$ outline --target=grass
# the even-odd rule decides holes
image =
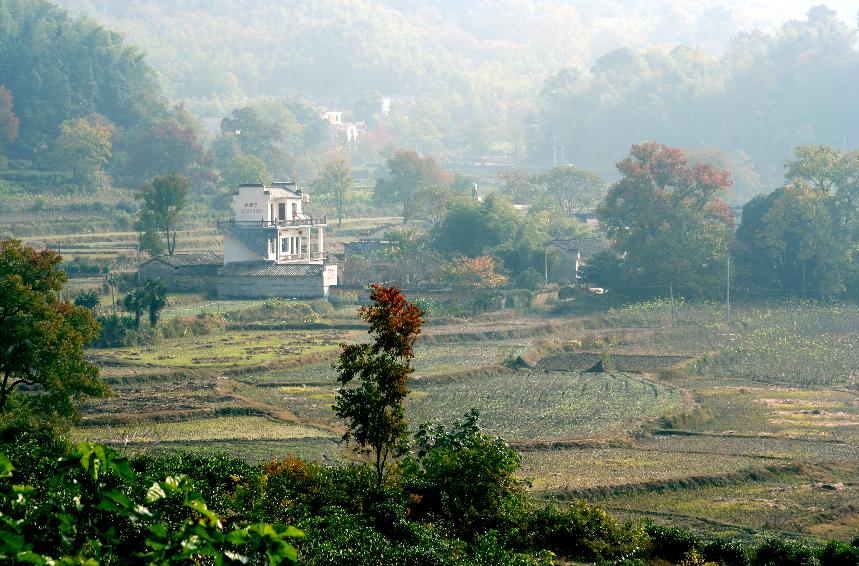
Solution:
[[[73,435],[81,439],[112,443],[129,441],[138,444],[165,442],[213,440],[221,441],[232,440],[275,440],[317,437],[333,437],[330,431],[308,425],[282,422],[262,416],[233,416],[210,418],[176,422],[152,423],[117,427],[113,426],[100,426],[80,427],[75,429]]]
[[[165,340],[154,346],[100,350],[94,356],[96,360],[105,363],[118,362],[140,365],[153,365],[167,367],[202,367],[221,368],[300,360],[302,356],[334,350],[346,337],[345,333],[330,331],[259,331],[255,332],[235,332],[213,336],[187,337]]]

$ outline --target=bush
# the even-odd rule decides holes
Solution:
[[[816,566],[820,564],[813,549],[801,542],[797,541],[786,541],[774,539],[770,539],[757,548],[752,566]]]
[[[193,317],[175,318],[162,320],[158,328],[159,334],[165,338],[172,338],[186,336],[207,336],[224,332],[226,328],[226,321],[220,316],[209,313],[200,313]]]
[[[333,314],[334,310],[333,306],[327,301],[322,300],[309,302],[272,298],[250,308],[224,313],[224,318],[231,322],[240,323],[249,323],[256,322],[290,324],[298,325],[309,324],[317,324],[321,322],[323,316],[329,316]]]
[[[742,542],[717,538],[709,543],[704,547],[703,554],[704,559],[709,562],[715,562],[724,566],[747,566],[750,562],[750,553],[748,548]]]
[[[584,502],[578,502],[563,511],[551,506],[543,507],[537,510],[523,523],[521,545],[527,548],[546,548],[563,557],[583,561],[620,561],[640,556],[647,549],[649,538],[643,528],[630,524],[621,525],[601,508]]]
[[[456,423],[449,430],[441,424],[434,427],[422,424],[416,435],[416,456],[407,458],[402,464],[404,485],[415,497],[410,509],[414,517],[438,520],[467,540],[473,540],[477,534],[512,523],[524,511],[524,483],[513,475],[520,466],[520,456],[501,439],[482,434],[478,424],[479,414],[475,408]]]
[[[859,541],[859,535],[854,540],[852,545],[850,545],[836,541],[830,541],[824,548],[820,557],[820,562],[821,566],[856,566],[859,562],[859,545],[855,544]]]
[[[149,327],[137,329],[133,318],[114,313],[110,315],[98,317],[97,321],[101,326],[99,336],[91,346],[98,348],[111,348],[151,344],[155,338],[155,330]]]
[[[691,550],[695,550],[700,552],[703,546],[699,538],[687,530],[676,527],[663,527],[648,523],[646,530],[651,542],[651,552],[653,556],[675,563],[681,562]]]

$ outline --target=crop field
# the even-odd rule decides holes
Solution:
[[[722,485],[705,485],[684,489],[641,492],[599,499],[600,503],[620,515],[632,518],[648,518],[664,521],[669,516],[673,522],[692,526],[699,530],[717,535],[749,535],[763,531],[777,531],[801,535],[849,540],[859,527],[859,486],[855,480],[859,471],[854,460],[852,465],[806,466],[780,473],[762,474],[758,480]]]
[[[283,362],[298,359],[309,354],[319,354],[335,350],[346,338],[346,333],[334,331],[263,331],[259,332],[233,332],[219,335],[170,339],[153,346],[114,349],[107,351],[94,351],[93,359],[101,363],[119,363],[168,367],[231,367]]]
[[[683,395],[677,389],[628,374],[595,374],[533,370],[521,370],[488,375],[474,380],[456,381],[439,385],[416,383],[412,389],[415,393],[408,405],[408,411],[415,422],[449,422],[465,413],[472,407],[480,408],[482,426],[489,432],[511,440],[547,440],[616,435],[635,427],[645,420],[685,410]]]
[[[523,474],[533,478],[533,488],[550,497],[570,498],[587,496],[591,490],[610,489],[626,486],[640,486],[654,482],[668,483],[673,480],[682,480],[692,477],[717,477],[756,468],[784,465],[781,461],[774,459],[726,454],[699,455],[697,458],[685,450],[678,451],[614,447],[580,448],[523,452]]]
[[[714,534],[732,532],[751,537],[772,530],[815,536],[840,536],[856,526],[856,463],[859,459],[859,392],[853,367],[858,367],[859,311],[852,307],[798,303],[737,307],[729,324],[722,304],[676,304],[673,327],[665,303],[653,302],[613,310],[597,318],[564,318],[508,311],[461,319],[433,319],[418,342],[406,414],[413,428],[421,422],[450,422],[474,407],[480,409],[482,430],[505,437],[523,456],[522,475],[532,478],[534,492],[563,501],[581,496],[598,502],[623,515],[696,526]],[[102,439],[131,451],[222,451],[254,462],[293,454],[325,463],[354,458],[351,447],[339,441],[343,428],[331,409],[338,388],[333,367],[341,343],[364,340],[367,333],[355,328],[354,307],[321,310],[320,330],[263,330],[259,301],[215,301],[179,296],[165,317],[192,316],[202,312],[228,314],[235,329],[209,336],[160,339],[155,345],[90,352],[115,392],[112,397],[88,403],[75,437]],[[609,363],[609,374],[588,371],[600,362]]]

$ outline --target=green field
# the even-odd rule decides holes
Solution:
[[[406,415],[411,423],[453,421],[473,407],[480,409],[483,430],[503,437],[523,453],[522,475],[531,478],[535,494],[565,501],[581,497],[597,501],[625,517],[644,517],[693,526],[709,533],[754,537],[773,530],[797,535],[843,537],[859,522],[852,463],[859,460],[859,393],[852,368],[859,331],[859,313],[852,307],[795,303],[740,306],[728,324],[722,305],[681,304],[675,310],[675,326],[669,326],[664,304],[656,301],[578,318],[506,311],[465,319],[431,320],[417,345]],[[255,462],[292,454],[327,463],[355,457],[350,446],[339,441],[344,429],[330,408],[337,391],[335,363],[340,343],[365,339],[350,309],[328,310],[319,322],[330,329],[286,330],[229,330],[208,336],[161,339],[150,346],[91,351],[115,393],[111,398],[87,403],[76,437],[105,440],[131,451],[221,451]],[[171,315],[235,312],[242,325],[255,324],[259,303],[186,297]],[[608,373],[587,372],[598,363],[608,364]]]

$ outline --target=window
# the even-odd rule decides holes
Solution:
[[[268,251],[269,255],[271,255],[275,253],[275,240],[273,239],[268,239]]]
[[[289,240],[288,238],[284,238],[282,239],[281,240],[281,253],[288,254],[289,252]]]
[[[292,216],[293,218],[297,218],[298,216],[298,204],[294,202],[291,206],[292,208]]]
[[[286,203],[278,203],[278,216],[277,220],[282,220],[286,219]]]

